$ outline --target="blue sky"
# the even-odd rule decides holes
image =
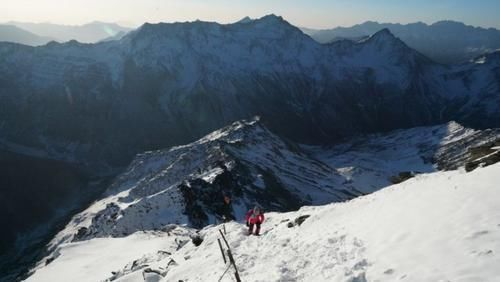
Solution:
[[[63,0],[0,0],[2,3],[0,11],[0,21],[6,22],[12,20],[18,21],[47,22],[70,24],[81,24],[96,20],[124,23],[133,26],[139,25],[145,22],[159,22],[190,21],[198,19],[226,23],[235,21],[247,15],[254,18],[273,13],[282,16],[294,25],[317,28],[326,28],[338,26],[348,26],[369,20],[404,23],[420,21],[431,23],[444,19],[461,21],[474,26],[493,27],[500,28],[500,0],[354,0],[253,0],[249,1],[237,0]]]

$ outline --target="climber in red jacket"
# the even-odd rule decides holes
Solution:
[[[252,209],[249,210],[246,215],[246,223],[249,228],[248,234],[250,235],[253,233],[254,225],[256,225],[255,235],[259,236],[261,224],[263,223],[264,219],[264,215],[260,208],[257,206]]]

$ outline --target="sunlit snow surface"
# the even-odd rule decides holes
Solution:
[[[231,246],[243,281],[500,281],[500,201],[498,186],[500,179],[500,163],[468,173],[461,170],[423,174],[403,183],[391,186],[369,195],[348,202],[316,207],[305,207],[296,212],[286,213],[268,213],[263,228],[263,235],[259,237],[245,235],[245,227],[239,222],[226,223],[227,237]],[[27,281],[101,281],[112,277],[111,271],[117,272],[116,281],[189,281],[218,281],[225,269],[217,243],[218,231],[223,226],[208,226],[199,233],[205,238],[199,248],[187,241],[194,230],[179,227],[169,232],[139,232],[123,238],[100,238],[61,246],[59,257],[47,266],[41,267]],[[307,214],[311,216],[300,226],[288,228],[287,224],[299,216]],[[231,269],[221,281],[233,281]],[[143,273],[146,265],[162,275],[149,272]]]

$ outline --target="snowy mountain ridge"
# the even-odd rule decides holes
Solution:
[[[223,129],[214,132],[191,144],[138,155],[125,172],[116,179],[107,192],[107,197],[97,202],[87,211],[79,215],[68,226],[70,230],[61,232],[61,241],[86,239],[94,237],[112,236],[119,237],[141,230],[159,229],[168,224],[175,223],[187,223],[199,227],[216,222],[221,219],[220,208],[224,195],[232,195],[234,216],[239,217],[243,216],[247,207],[258,201],[269,210],[287,210],[300,207],[304,203],[324,203],[349,199],[360,194],[359,192],[336,189],[331,182],[335,173],[331,168],[306,155],[291,143],[285,142],[265,128],[257,120],[237,122]],[[196,204],[192,205],[191,200],[194,196]]]

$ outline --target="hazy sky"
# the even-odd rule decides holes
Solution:
[[[338,26],[348,26],[368,20],[405,23],[419,21],[430,23],[445,19],[458,20],[475,26],[492,27],[500,28],[500,0],[302,0],[189,0],[0,0],[0,22],[14,21],[47,22],[67,24],[82,24],[96,20],[110,22],[116,22],[132,26],[136,26],[146,22],[158,22],[191,21],[197,19],[224,23],[233,22],[247,15],[254,18],[273,13],[282,16],[294,25],[318,28],[326,28]]]

